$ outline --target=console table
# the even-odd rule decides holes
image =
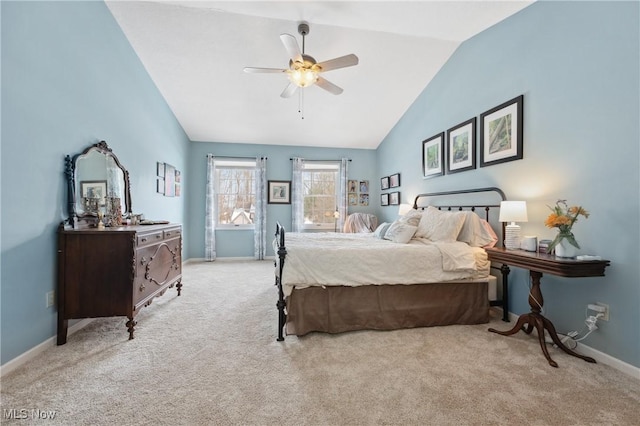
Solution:
[[[502,264],[503,279],[506,280],[509,273],[509,265],[530,270],[531,284],[528,301],[531,308],[531,312],[521,315],[513,328],[507,331],[499,331],[490,327],[488,331],[507,336],[512,335],[522,330],[529,335],[536,328],[542,352],[551,366],[558,367],[557,363],[552,360],[547,349],[545,339],[545,328],[549,333],[550,337],[556,345],[566,353],[592,363],[597,362],[592,358],[579,354],[568,348],[561,342],[551,321],[541,314],[543,299],[540,287],[540,279],[544,273],[564,277],[589,277],[604,276],[605,268],[611,263],[607,260],[587,260],[583,261],[569,258],[559,258],[552,255],[520,250],[509,250],[502,248],[486,248],[490,261]]]

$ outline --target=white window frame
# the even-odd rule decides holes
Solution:
[[[214,159],[216,170],[223,169],[246,169],[251,170],[254,174],[253,178],[254,182],[257,177],[256,174],[256,161],[249,159],[235,159],[231,160],[227,159]],[[218,216],[216,220],[216,230],[254,230],[255,226],[254,223],[248,224],[244,224],[220,223],[218,208],[215,209]],[[218,202],[218,198],[220,194],[220,181],[219,176],[216,176],[215,183],[215,189],[214,194],[216,206],[219,206]],[[256,197],[255,190],[255,183],[252,188],[254,198]]]
[[[335,181],[334,185],[335,189],[334,199],[335,209],[339,205],[340,189],[340,169],[341,165],[340,161],[315,161],[309,160],[304,163],[304,169],[302,173],[303,185],[305,181],[305,175],[308,171],[321,172],[335,172]],[[333,231],[335,228],[335,217],[334,222],[328,223],[304,223],[303,228],[305,230],[312,230]],[[303,210],[304,208],[304,201],[307,197],[303,195]]]

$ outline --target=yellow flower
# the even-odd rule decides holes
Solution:
[[[550,228],[556,227],[560,230],[558,234],[549,246],[549,250],[556,246],[563,238],[567,238],[570,243],[580,249],[571,231],[573,225],[577,220],[579,216],[589,217],[589,213],[581,206],[568,206],[566,200],[557,200],[555,207],[549,207],[552,212],[547,218],[544,225]]]

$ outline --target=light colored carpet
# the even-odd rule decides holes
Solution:
[[[486,332],[489,326],[505,329],[509,326],[495,318],[491,325],[436,327],[383,332],[367,331],[331,335],[315,333],[303,338],[288,337],[285,342],[276,342],[276,290],[273,284],[273,261],[220,262],[185,264],[183,295],[178,298],[173,288],[139,314],[135,340],[128,341],[123,318],[99,319],[70,337],[66,346],[53,347],[2,380],[3,423],[9,423],[6,410],[54,410],[57,416],[45,424],[84,425],[204,425],[406,425],[410,424],[457,425],[637,425],[640,421],[640,382],[603,364],[589,364],[550,347],[551,356],[560,364],[558,369],[550,367],[542,354],[536,338],[520,333],[509,338]],[[43,420],[17,420],[21,424],[42,424]]]

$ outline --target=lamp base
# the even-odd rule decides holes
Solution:
[[[520,245],[521,241],[520,236],[520,231],[521,229],[519,225],[511,224],[506,226],[505,231],[505,238],[504,245],[505,243],[505,248],[509,250],[513,250],[520,249]]]

